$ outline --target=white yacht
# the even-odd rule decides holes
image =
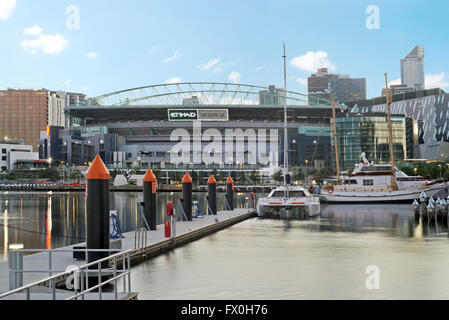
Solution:
[[[356,165],[352,173],[346,176],[340,176],[341,183],[322,190],[320,197],[324,202],[335,203],[353,203],[376,202],[406,202],[410,203],[415,199],[419,198],[421,193],[425,192],[427,196],[431,197],[449,185],[445,180],[432,180],[417,176],[409,176],[395,167],[394,176],[394,180],[391,168],[391,164],[379,165],[369,164],[363,152],[362,156],[363,162]],[[397,187],[392,187],[396,184]]]
[[[266,197],[259,199],[257,205],[257,212],[260,217],[274,216],[278,215],[282,212],[288,212],[296,209],[299,210],[303,209],[306,216],[312,217],[320,214],[320,202],[319,197],[311,194],[304,188],[297,186],[290,186],[290,178],[288,162],[288,147],[286,143],[284,146],[284,185],[275,189]],[[287,120],[287,100],[285,94],[284,105],[284,141],[288,141]],[[284,47],[284,91],[286,94],[286,63],[285,44]]]
[[[300,208],[300,209],[304,210],[304,214],[309,217],[314,217],[320,215],[320,201],[319,197],[312,194],[305,188],[298,186],[282,186],[273,190],[267,197],[259,199],[257,206],[257,212],[260,217],[264,217],[279,216],[282,209],[289,211]]]

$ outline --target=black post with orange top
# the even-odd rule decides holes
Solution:
[[[231,176],[228,177],[226,184],[227,184],[227,188],[226,199],[229,207],[226,209],[233,211],[234,209],[234,182]]]
[[[216,190],[217,184],[216,180],[212,174],[208,181],[208,195],[207,193],[209,207],[210,213],[213,215],[217,215],[217,203]]]
[[[182,202],[184,212],[188,221],[192,221],[192,190],[193,192],[192,184],[193,182],[191,177],[187,171],[182,181],[182,190],[183,204]]]
[[[87,249],[109,249],[110,240],[109,219],[110,221],[109,204],[109,189],[110,175],[102,160],[98,154],[86,174],[87,185],[86,194],[86,213],[87,235],[86,245]],[[109,252],[88,252],[87,262],[90,263],[101,259],[108,256]],[[98,265],[94,265],[90,269],[98,269]],[[107,261],[101,265],[103,267],[107,267]]]
[[[157,179],[151,169],[148,169],[143,179],[143,190],[144,210],[144,214],[147,221],[151,230],[157,230],[157,210],[156,203],[157,183]]]

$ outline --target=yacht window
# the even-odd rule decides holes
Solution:
[[[290,197],[305,197],[305,195],[303,191],[290,191],[289,193]]]
[[[374,185],[374,181],[372,180],[363,180],[363,185],[366,186],[372,186]]]
[[[367,167],[363,167],[361,171],[364,172],[386,172],[391,171],[391,166],[369,166]]]
[[[355,180],[345,180],[344,183],[346,185],[353,184],[357,184],[357,181]]]
[[[277,191],[273,193],[272,197],[276,197],[281,198],[285,196],[284,191]]]

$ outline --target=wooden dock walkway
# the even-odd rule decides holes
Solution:
[[[236,209],[233,211],[221,211],[215,216],[206,216],[195,219],[191,222],[183,221],[176,221],[176,237],[172,239],[165,238],[165,231],[163,225],[159,225],[157,230],[147,232],[147,243],[145,247],[141,248],[135,248],[135,231],[128,232],[123,234],[126,238],[122,239],[122,250],[132,250],[131,255],[131,266],[144,260],[158,255],[208,235],[255,216],[255,209]],[[87,262],[73,259],[73,253],[69,252],[52,252],[52,263],[53,275],[66,270],[67,266],[74,265],[83,265]],[[23,266],[24,270],[48,270],[49,266],[49,255],[45,252],[25,256],[23,260]],[[0,263],[0,294],[9,291],[9,270],[7,260]],[[23,279],[23,284],[25,285],[36,282],[49,276],[48,272],[46,273],[25,273]],[[75,246],[80,246],[80,244],[76,244],[71,246],[60,248],[62,250],[71,250]],[[44,300],[45,294],[40,295]],[[17,295],[14,299],[21,299]],[[60,278],[61,282],[65,280]],[[107,295],[103,298],[107,299]],[[130,297],[122,297],[125,299]]]

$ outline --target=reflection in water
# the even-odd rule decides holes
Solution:
[[[168,253],[144,262],[133,269],[132,277],[133,289],[139,292],[139,299],[357,299],[447,299],[449,290],[445,268],[440,267],[449,263],[449,252],[447,248],[447,218],[424,222],[415,219],[414,213],[410,205],[323,205],[321,217],[317,219],[265,219],[257,218],[248,220]],[[380,290],[370,290],[366,289],[367,266],[377,266],[380,271]]]
[[[0,220],[1,230],[0,235],[3,239],[3,250],[1,250],[0,259],[7,260],[8,247],[12,243],[23,243],[25,249],[45,249],[56,248],[78,243],[85,241],[86,221],[86,202],[84,193],[58,193],[54,192],[42,193],[12,192],[0,192]],[[137,227],[144,226],[140,211],[140,203],[143,199],[143,193],[110,193],[110,210],[117,210],[120,219],[122,231],[125,232],[133,230]],[[167,219],[165,209],[167,201],[177,201],[181,196],[177,193],[158,193],[157,198],[157,204],[160,209],[157,218],[157,224],[161,224]],[[201,211],[205,212],[206,199],[204,193],[194,193],[193,200],[200,204]],[[245,194],[237,194],[236,199],[236,207],[243,207]],[[224,208],[224,194],[217,194],[218,209]]]

